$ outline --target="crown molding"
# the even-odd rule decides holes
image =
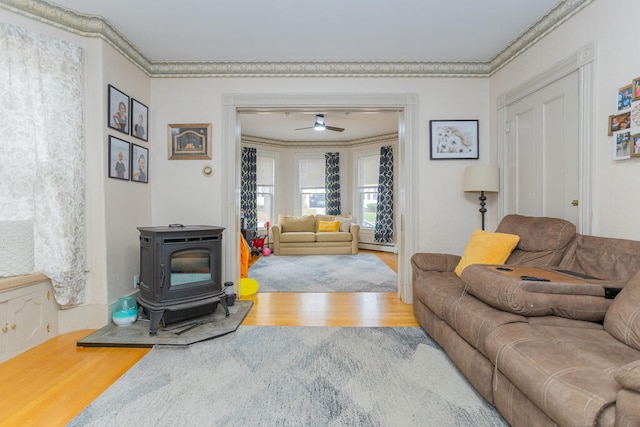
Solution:
[[[241,135],[241,143],[255,145],[281,148],[286,149],[317,148],[349,148],[377,144],[388,144],[397,143],[398,139],[398,133],[391,133],[372,137],[364,138],[348,141],[285,141],[247,135]]]
[[[235,61],[191,62],[177,62],[150,61],[130,42],[118,32],[114,27],[101,17],[84,15],[65,9],[42,0],[0,0],[0,8],[11,11],[37,21],[86,37],[96,37],[102,39],[151,77],[165,78],[186,77],[196,78],[201,77],[488,77],[504,66],[594,0],[563,0],[547,14],[539,20],[490,61],[483,62],[381,61],[326,61],[251,62]]]

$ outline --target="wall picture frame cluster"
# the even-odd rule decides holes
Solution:
[[[139,145],[125,141],[114,136],[109,136],[108,175],[111,178],[142,183],[148,183],[148,149]]]
[[[631,81],[631,83],[618,88],[616,95],[615,108],[615,113],[608,117],[608,135],[613,137],[613,160],[623,160],[636,157],[640,157],[640,76]]]
[[[107,124],[109,128],[148,143],[148,126],[149,110],[147,106],[121,91],[109,83],[107,96],[108,100],[108,111]],[[108,177],[116,179],[141,183],[148,183],[149,155],[149,149],[145,147],[109,134],[108,141]]]
[[[147,131],[148,127],[149,113],[148,107],[136,99],[129,96],[112,85],[108,85],[108,127],[115,130],[142,140],[148,142],[148,136]]]

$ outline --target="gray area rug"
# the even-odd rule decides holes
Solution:
[[[271,327],[242,325],[235,333],[186,347],[157,346],[73,420],[71,426],[381,426],[508,426],[498,412],[478,395],[438,346],[418,327],[387,328],[309,327]]]
[[[253,305],[253,301],[247,300],[236,300],[234,305],[229,307],[230,316],[226,317],[223,309],[220,304],[213,313],[193,318],[169,325],[164,328],[159,328],[155,336],[149,335],[149,320],[138,320],[130,326],[118,326],[111,322],[104,327],[77,342],[77,346],[88,347],[152,347],[157,344],[170,345],[188,345],[198,342],[215,338],[235,331],[244,319]]]
[[[249,268],[248,276],[258,281],[258,292],[397,292],[397,274],[375,255],[367,253],[354,255],[318,255],[296,256],[274,256],[262,257]]]

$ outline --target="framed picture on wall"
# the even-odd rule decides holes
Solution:
[[[627,110],[631,107],[631,103],[633,96],[633,86],[634,85],[630,84],[618,89],[617,102],[617,111],[620,112]]]
[[[640,100],[640,77],[636,78],[632,81],[632,88],[633,92],[632,97],[632,101],[635,101]]]
[[[631,148],[631,136],[630,132],[620,132],[615,135],[614,155],[613,156],[614,160],[621,160],[630,158]]]
[[[148,170],[149,166],[148,161],[148,149],[144,147],[135,144],[131,144],[131,180],[135,182],[148,183]]]
[[[608,125],[608,135],[611,136],[616,132],[628,129],[630,126],[630,112],[626,112],[621,114],[609,116]]]
[[[129,135],[129,115],[128,111],[130,100],[128,96],[111,85],[108,85],[108,127]]]
[[[206,123],[202,124],[168,124],[168,156],[169,160],[190,160],[199,159],[208,160],[212,159],[211,150],[211,123]]]
[[[430,157],[433,160],[448,159],[479,159],[479,120],[430,120]]]
[[[136,100],[137,99],[131,98],[131,116],[130,120],[131,126],[131,135],[144,141],[148,141],[147,128],[148,130],[148,107]]]
[[[130,143],[109,135],[108,177],[125,180],[130,180]]]

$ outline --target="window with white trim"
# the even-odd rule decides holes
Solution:
[[[324,155],[319,155],[318,157],[302,158],[298,160],[298,183],[300,207],[300,211],[301,215],[313,215],[325,213],[325,160]]]
[[[276,160],[275,155],[265,153],[257,152],[256,157],[256,193],[257,227],[260,229],[265,228],[265,224],[268,220],[272,225],[276,222],[274,216],[275,182]]]
[[[378,189],[380,153],[376,154],[364,154],[357,157],[357,195],[356,208],[358,213],[357,218],[360,226],[365,229],[375,229],[377,211]]]

